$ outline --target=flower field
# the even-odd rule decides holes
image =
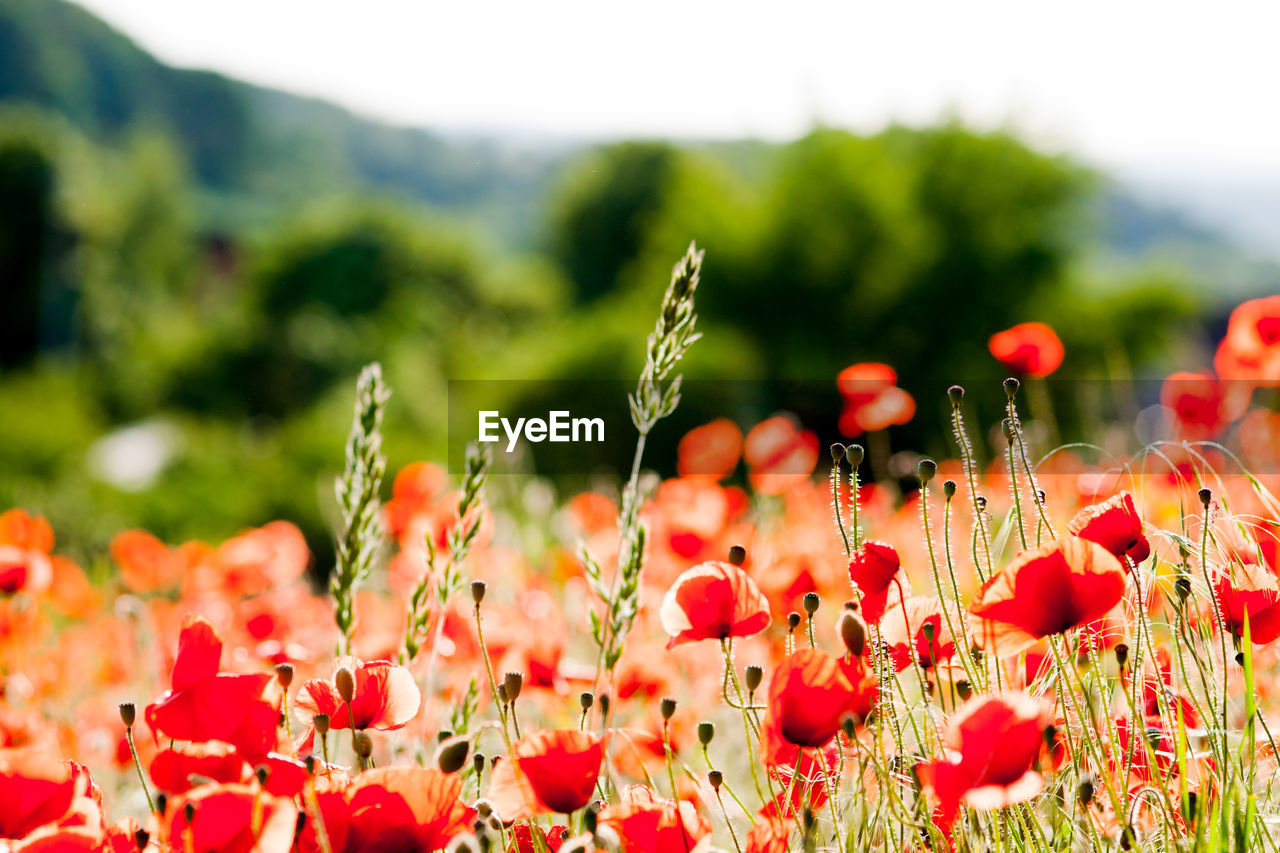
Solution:
[[[375,366],[362,373],[338,496],[337,566],[325,589],[312,584],[307,543],[294,525],[274,520],[222,542],[165,543],[141,529],[115,535],[103,584],[63,554],[39,507],[8,508],[0,522],[0,851],[573,851],[782,853],[787,850],[1277,850],[1280,709],[1280,411],[1280,296],[1240,304],[1212,361],[1164,378],[1159,401],[1169,436],[1121,457],[1092,444],[1035,445],[1045,433],[1044,382],[1062,363],[1064,349],[1049,325],[1028,322],[992,337],[989,350],[1011,377],[996,387],[938,389],[937,399],[913,400],[888,364],[855,364],[830,380],[845,402],[837,427],[849,442],[827,447],[789,415],[744,425],[720,418],[685,435],[673,479],[645,474],[644,440],[679,403],[678,362],[697,341],[695,304],[701,255],[692,250],[674,268],[630,407],[638,444],[631,476],[616,493],[586,492],[547,507],[496,481],[492,456],[472,448],[458,477],[427,461],[388,473],[379,442],[383,412],[395,403]],[[930,411],[946,415],[952,459],[913,458],[911,482],[870,474],[885,430]],[[1001,423],[972,423],[967,415],[975,396],[1004,407]],[[531,550],[513,527],[532,524],[549,545]]]

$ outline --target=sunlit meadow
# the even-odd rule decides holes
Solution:
[[[615,494],[585,492],[554,508],[535,501],[537,486],[496,488],[492,456],[473,447],[458,478],[429,460],[389,473],[380,447],[382,414],[398,400],[374,364],[360,376],[338,499],[337,567],[326,590],[308,582],[309,549],[294,526],[274,521],[220,543],[166,543],[141,530],[121,530],[110,545],[111,580],[100,586],[64,555],[38,507],[10,508],[0,519],[0,851],[575,851],[780,853],[786,850],[1235,850],[1276,848],[1280,536],[1280,418],[1267,389],[1280,385],[1280,296],[1240,304],[1212,362],[1165,378],[1159,408],[1170,436],[1122,456],[1088,443],[1055,444],[1044,384],[1064,358],[1051,326],[1027,322],[990,338],[989,351],[1011,376],[1001,386],[939,389],[937,399],[912,400],[888,364],[858,364],[829,379],[846,403],[837,428],[851,443],[820,447],[816,435],[784,413],[752,425],[719,418],[680,442],[677,477],[660,482],[646,471],[645,440],[680,403],[679,360],[710,328],[695,328],[701,254],[692,249],[674,268],[629,406],[638,446],[630,476]],[[946,415],[953,458],[910,460],[914,478],[871,477],[885,430],[929,411]],[[1004,405],[1000,424],[967,420],[974,396]],[[517,546],[516,517],[554,544],[538,551]]]

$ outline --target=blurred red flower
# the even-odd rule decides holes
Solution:
[[[791,825],[775,817],[769,817],[757,821],[748,832],[745,840],[744,853],[787,853],[790,834]]]
[[[807,478],[813,471],[818,459],[819,441],[815,433],[801,429],[790,416],[777,415],[758,424],[749,431],[744,442],[744,457],[750,469],[750,481],[756,490],[763,493],[774,494],[787,490],[796,483],[797,478]]]
[[[591,801],[599,775],[604,752],[604,742],[597,736],[577,730],[544,730],[529,734],[513,743],[511,753],[497,764],[493,770],[487,797],[504,823],[550,812],[567,814],[582,808]]]
[[[1240,383],[1222,382],[1208,372],[1175,372],[1166,377],[1161,387],[1161,404],[1168,412],[1174,429],[1180,437],[1191,440],[1201,440],[1215,437],[1244,413],[1249,403],[1249,387]]]
[[[1131,493],[1121,492],[1101,503],[1083,508],[1077,512],[1068,525],[1069,533],[1100,545],[1119,560],[1123,561],[1127,557],[1137,566],[1150,556],[1150,544],[1143,532],[1142,521],[1138,514]]]
[[[909,581],[902,570],[900,558],[895,548],[887,543],[867,539],[858,550],[853,553],[848,566],[849,577],[857,593],[861,594],[860,603],[863,617],[869,625],[879,621],[890,604],[891,595],[898,601],[905,594],[904,590],[909,589]]]
[[[0,545],[7,545],[26,550],[34,550],[47,554],[51,553],[54,545],[54,533],[48,521],[43,516],[34,516],[20,508],[13,508],[0,514]]]
[[[699,475],[710,476],[719,481],[730,475],[736,467],[741,456],[743,445],[742,432],[734,422],[726,418],[718,418],[691,430],[682,437],[678,445],[677,471],[680,477]]]
[[[119,568],[121,578],[127,587],[136,592],[147,592],[169,588],[177,584],[184,566],[181,556],[152,534],[141,530],[127,530],[119,533],[111,540],[110,549],[112,558]]]
[[[445,774],[433,768],[405,767],[388,767],[365,771],[359,775],[347,790],[350,819],[347,849],[364,853],[400,853],[411,850],[433,851],[443,848],[456,836],[470,830],[475,812],[461,803],[462,778],[460,774]]]
[[[844,407],[838,422],[839,431],[846,437],[853,437],[865,432],[873,432],[909,422],[915,413],[916,406],[913,398],[904,390],[897,386],[897,373],[887,364],[870,362],[851,365],[840,372],[837,378],[837,387],[844,399]]]
[[[787,744],[804,747],[820,747],[830,742],[839,730],[844,717],[851,713],[859,723],[870,714],[878,693],[877,685],[860,658],[844,661],[818,649],[803,649],[784,658],[774,673],[770,684],[767,715],[764,722],[766,759],[767,763],[780,763],[772,759],[785,749]]]
[[[1034,377],[1046,377],[1058,369],[1064,357],[1064,347],[1054,330],[1049,325],[1039,322],[1026,322],[997,333],[989,339],[989,351],[1007,369],[1018,374]]]
[[[219,672],[222,641],[211,624],[201,616],[189,615],[184,621],[172,674],[172,688],[145,710],[145,720],[155,736],[165,735],[176,740],[197,741],[217,740],[233,744],[250,761],[276,749],[279,697],[268,698],[273,676],[265,673],[237,674]]]
[[[667,591],[661,606],[660,617],[664,629],[670,637],[667,648],[700,640],[751,636],[767,628],[771,622],[768,601],[755,582],[742,568],[726,562],[708,561],[683,572]]]
[[[1230,317],[1226,335],[1220,343],[1214,359],[1215,370],[1224,380],[1241,381],[1266,387],[1280,386],[1280,294],[1244,302],[1235,308]]]
[[[1022,693],[1006,692],[975,697],[965,704],[948,724],[941,740],[946,753],[939,759],[919,764],[916,769],[921,783],[937,802],[934,820],[939,827],[946,829],[952,825],[961,803],[984,811],[1027,801],[1041,790],[1044,780],[1034,767],[1045,746],[1045,729],[1053,721],[1051,705]]]
[[[1126,582],[1125,571],[1116,558],[1099,545],[1075,536],[1067,536],[1041,548],[1022,552],[981,586],[970,607],[970,631],[979,647],[1000,657],[1013,655],[1033,645],[1038,639],[1085,625],[1106,615],[1122,598]]]

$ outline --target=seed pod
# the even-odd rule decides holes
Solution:
[[[741,545],[735,545],[730,547],[728,554],[728,560],[732,565],[739,566],[744,565],[747,554],[745,547]]]
[[[793,611],[788,614],[787,620],[789,632],[793,632],[799,625],[802,618],[798,612]]]
[[[1015,397],[1020,387],[1020,381],[1014,377],[1008,377],[1003,382],[1003,387],[1008,398],[1011,399]]]
[[[660,712],[664,721],[670,720],[676,710],[677,704],[675,699],[670,697],[664,697],[660,703]]]
[[[953,385],[948,388],[947,393],[949,400],[953,406],[958,406],[965,394],[965,389],[959,385]]]
[[[1129,654],[1129,648],[1127,644],[1121,643],[1115,647],[1114,652],[1118,666],[1122,668],[1126,665]]]
[[[136,707],[134,703],[129,702],[119,704],[119,711],[122,721],[127,728],[131,728],[136,719]]]
[[[861,445],[855,444],[846,445],[846,455],[852,467],[856,469],[862,463],[865,453],[864,449]]]
[[[357,731],[353,737],[353,746],[357,754],[362,758],[366,759],[371,756],[373,748],[372,740],[369,734],[363,731]]]
[[[474,580],[471,584],[471,592],[474,604],[479,606],[484,598],[487,588],[484,580]]]
[[[846,450],[844,444],[837,442],[831,444],[829,450],[833,463],[838,463],[844,458]]]
[[[918,467],[918,476],[922,483],[926,484],[931,481],[937,472],[937,463],[930,459],[924,459],[919,462]]]
[[[843,610],[839,625],[841,637],[849,653],[855,657],[861,657],[865,649],[866,628],[862,621],[853,610]]]
[[[699,741],[704,747],[709,745],[713,740],[715,733],[715,727],[713,723],[708,721],[704,721],[699,723],[697,731]]]
[[[523,683],[523,675],[519,672],[506,672],[503,684],[506,689],[506,693],[509,701],[514,703],[518,698],[521,692]]]
[[[594,694],[590,691],[583,691],[580,695],[580,707],[585,712],[590,710],[594,703]]]
[[[749,692],[754,693],[759,687],[763,678],[763,668],[755,664],[746,666],[744,674],[744,681]]]
[[[943,482],[943,489],[944,495],[947,500],[951,500],[954,496],[956,492],[957,486],[956,481],[949,479]]]
[[[354,680],[354,676],[351,670],[345,666],[339,668],[335,674],[334,683],[338,693],[345,703],[349,703],[353,700],[355,688]]]
[[[819,608],[820,602],[820,598],[816,592],[808,592],[803,597],[802,601],[804,610],[809,616],[813,616]]]
[[[713,769],[708,772],[708,780],[714,790],[718,790],[721,786],[723,782],[723,775],[721,771]]]
[[[326,713],[319,713],[313,716],[313,725],[317,734],[321,735],[322,737],[326,735],[330,729],[330,716]]]
[[[275,670],[278,681],[285,690],[288,690],[293,680],[294,672],[294,668],[292,664],[288,663],[281,663],[276,666]]]
[[[1198,492],[1199,499],[1203,507],[1207,509],[1212,500],[1212,491],[1208,488],[1201,488]]]

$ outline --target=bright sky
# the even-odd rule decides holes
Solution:
[[[907,2],[903,0],[791,0],[785,4],[724,0],[482,2],[474,0],[79,0],[163,59],[176,65],[212,68],[250,81],[334,100],[371,117],[443,129],[562,136],[795,137],[817,122],[871,130],[895,119],[915,124],[954,114],[985,126],[1011,124],[1042,145],[1067,149],[1106,164],[1171,172],[1189,164],[1215,174],[1280,176],[1279,3],[1236,0],[1184,4],[1173,0]]]

